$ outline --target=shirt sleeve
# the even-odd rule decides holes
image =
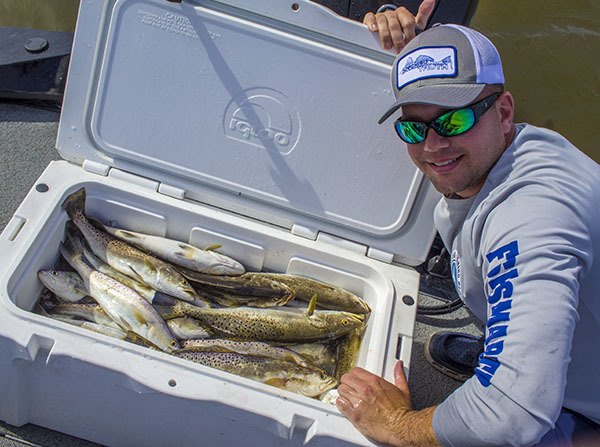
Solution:
[[[588,224],[577,202],[541,185],[534,185],[525,191],[500,197],[491,212],[478,218],[469,237],[473,244],[472,251],[481,266],[484,288],[481,292],[487,303],[487,319],[484,350],[474,376],[452,394],[435,410],[433,423],[435,432],[443,446],[533,445],[552,427],[561,410],[574,331],[578,319],[577,306],[580,279],[589,271],[592,260],[592,244]]]

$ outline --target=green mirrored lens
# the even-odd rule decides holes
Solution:
[[[461,134],[467,131],[473,127],[475,123],[475,115],[472,109],[468,108],[452,111],[441,116],[432,124],[437,133],[443,136],[453,136]]]
[[[395,123],[395,127],[398,134],[405,142],[414,144],[423,141],[425,137],[426,133],[426,124],[418,122],[403,121],[399,121]]]

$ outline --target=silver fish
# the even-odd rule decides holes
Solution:
[[[263,383],[310,397],[315,397],[336,386],[338,381],[320,371],[304,367],[295,363],[264,357],[247,355],[230,352],[194,352],[178,351],[174,355],[194,362]]]
[[[315,366],[307,361],[304,357],[289,349],[284,347],[276,346],[263,342],[253,341],[243,341],[215,338],[217,339],[194,339],[182,341],[182,351],[199,351],[222,352],[234,352],[242,354],[267,357],[292,362],[305,367],[311,367],[316,370]]]
[[[60,321],[111,337],[122,340],[152,349],[160,351],[160,349],[145,339],[134,333],[113,327],[87,321],[74,319],[65,315],[57,314],[53,314],[48,316],[58,321]]]
[[[183,242],[158,236],[150,235],[122,229],[115,228],[103,225],[104,230],[108,233],[117,238],[140,249],[145,250],[159,257],[176,265],[198,272],[214,275],[239,275],[245,272],[244,266],[234,259],[211,250],[204,250]]]
[[[40,270],[38,273],[38,277],[44,286],[54,293],[58,297],[66,302],[75,303],[80,301],[88,295],[84,282],[77,273],[68,271],[50,270]]]
[[[55,320],[63,322],[83,328],[94,332],[103,334],[117,339],[126,340],[128,333],[117,327],[109,326],[88,321],[82,320],[78,320],[69,316],[61,314],[50,314],[49,316]]]
[[[146,283],[154,289],[187,301],[191,301],[197,298],[195,291],[173,266],[119,240],[96,228],[87,218],[84,213],[86,197],[85,187],[67,197],[62,206],[83,234],[93,253],[106,263],[120,272],[137,280]]]
[[[131,288],[137,292],[149,302],[152,303],[155,297],[156,291],[146,284],[138,281],[128,276],[121,273],[104,262],[90,251],[84,244],[83,247],[84,258],[94,269],[114,279]]]
[[[90,268],[83,259],[83,248],[80,240],[67,234],[66,240],[60,245],[60,252],[70,265],[80,274],[91,296],[96,299],[102,308],[123,330],[134,332],[167,353],[180,348],[179,343],[171,333],[164,321],[150,304],[135,291],[104,274]]]
[[[99,304],[86,304],[70,303],[68,304],[62,304],[54,305],[50,308],[46,309],[51,315],[60,315],[67,316],[72,318],[75,317],[104,326],[109,326],[115,328],[121,328],[121,326],[114,321],[102,308]]]

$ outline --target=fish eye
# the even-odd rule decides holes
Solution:
[[[52,276],[58,276],[58,272],[55,270],[51,270],[50,272]]]
[[[172,339],[170,343],[170,344],[172,347],[176,347],[178,346],[178,342],[176,340]]]
[[[342,324],[345,326],[347,326],[349,323],[348,319],[344,319],[343,321],[342,319]]]

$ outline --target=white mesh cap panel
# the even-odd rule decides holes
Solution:
[[[500,57],[497,50],[491,41],[483,35],[469,28],[459,25],[450,24],[447,25],[459,30],[468,38],[475,52],[474,57],[476,63],[477,75],[477,83],[484,84],[504,84],[505,81]]]

